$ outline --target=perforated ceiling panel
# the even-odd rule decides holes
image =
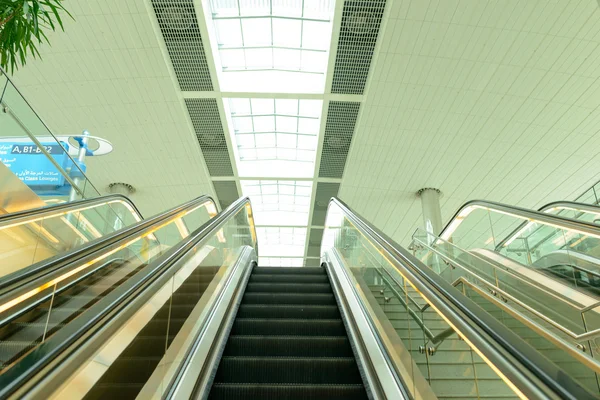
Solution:
[[[343,173],[354,131],[358,114],[360,109],[360,103],[354,102],[347,102],[331,101],[329,105],[324,135],[324,139],[319,172],[319,177],[336,178],[342,178]]]
[[[193,0],[151,0],[176,76],[182,91],[212,91],[213,87],[206,57],[194,7]]]
[[[339,191],[340,183],[318,182],[315,197],[315,201],[313,207],[312,222],[311,224],[315,226],[324,226],[325,220],[328,204],[331,198],[337,196]]]
[[[185,99],[186,106],[205,160],[208,169],[211,176],[233,176],[233,170],[224,133],[221,119],[219,113],[216,99]]]
[[[232,181],[213,181],[213,185],[215,190],[216,195],[218,199],[221,210],[223,210],[240,197],[239,192],[238,194],[236,183]]]
[[[385,0],[356,0],[354,1],[346,1],[343,8],[342,20],[332,82],[332,93],[355,94],[363,94],[383,15],[386,2]]]

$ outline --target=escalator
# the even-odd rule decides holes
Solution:
[[[209,197],[203,196],[151,218],[138,222],[118,231],[108,233],[101,237],[49,259],[18,270],[0,279],[0,373],[4,373],[19,363],[22,358],[39,347],[74,322],[91,307],[115,291],[142,271],[148,264],[170,248],[169,243],[181,240],[183,234],[177,229],[186,221],[189,227],[210,219],[214,203]],[[33,215],[14,215],[16,221],[48,217],[48,210],[34,210]],[[51,210],[52,215],[70,210],[80,214],[83,203],[89,207],[88,202],[78,202],[67,209]]]
[[[569,202],[556,202],[542,208],[542,213],[496,203],[476,201],[463,206],[439,237],[418,229],[413,238],[412,248],[415,255],[446,281],[461,290],[463,294],[523,339],[547,358],[592,392],[600,394],[600,299],[596,285],[599,275],[597,253],[600,242],[600,227],[590,222],[590,216],[598,212],[597,207]],[[562,210],[558,217],[544,212],[554,213]]]
[[[265,267],[254,268],[225,346],[210,393],[209,399],[270,398],[303,399],[311,398],[334,399],[366,399],[367,397],[357,364],[326,273],[325,268],[286,268]]]
[[[143,257],[136,237],[154,235],[165,221],[145,221],[128,235],[120,232],[108,248],[133,251],[139,269],[83,308],[68,306],[70,299],[89,298],[83,291],[102,280],[101,275],[82,279],[78,285],[52,292],[58,309],[75,316],[15,360],[0,375],[0,398],[170,398],[274,398],[303,399],[312,398],[475,399],[550,398],[589,399],[597,396],[466,296],[464,288],[451,285],[336,198],[330,203],[322,246],[322,268],[257,267],[258,246],[250,202],[244,197],[167,248],[156,245],[153,257]],[[88,246],[85,252],[74,253],[64,259],[59,273],[69,272],[107,253],[107,247]],[[40,272],[23,286],[54,277]],[[125,265],[106,264],[109,269],[117,271]]]

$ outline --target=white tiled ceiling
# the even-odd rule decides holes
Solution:
[[[115,151],[107,156],[88,158],[88,176],[98,189],[105,189],[110,182],[125,182],[137,187],[137,192],[131,197],[146,217],[203,194],[210,194],[212,189],[202,158],[201,152],[178,92],[176,81],[171,78],[168,65],[161,51],[159,38],[153,28],[153,15],[149,13],[143,0],[70,0],[68,6],[76,21],[65,20],[65,31],[50,35],[51,46],[41,46],[42,60],[30,60],[25,68],[15,74],[14,81],[55,134],[74,134],[88,128],[91,134],[111,140]]]
[[[380,47],[375,60],[341,187],[340,197],[400,243],[407,244],[414,229],[421,224],[420,201],[415,194],[421,187],[435,187],[442,191],[442,216],[446,222],[462,203],[476,197],[534,208],[557,199],[573,199],[600,178],[599,132],[600,110],[600,12],[597,0],[494,0],[404,0],[389,2],[380,36]]]

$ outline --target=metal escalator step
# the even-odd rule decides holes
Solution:
[[[233,357],[227,356],[222,358],[215,377],[215,382],[220,383],[299,383],[322,384],[356,384],[362,382],[354,357],[324,358],[300,357]]]
[[[331,287],[329,283],[306,283],[301,285],[290,283],[249,283],[246,288],[246,293],[259,292],[273,292],[296,293],[332,293]]]
[[[279,336],[339,336],[346,335],[345,328],[341,319],[268,319],[236,318],[233,324],[231,335],[256,335]]]
[[[363,385],[356,384],[336,385],[329,384],[321,385],[297,384],[245,384],[217,383],[212,386],[209,398],[213,399],[222,400],[254,399],[269,400],[277,400],[281,399],[292,400],[320,399],[337,400],[360,400],[368,398]]]
[[[237,318],[286,318],[291,319],[295,318],[306,319],[340,319],[338,307],[334,305],[291,305],[287,304],[283,305],[269,304],[270,305],[256,304],[241,304],[237,313]]]
[[[326,274],[319,275],[303,274],[252,274],[249,278],[250,283],[258,282],[263,283],[294,283],[298,284],[309,283],[330,283]]]
[[[252,293],[245,293],[242,300],[242,304],[287,304],[310,305],[336,305],[335,296],[331,293],[276,293],[254,292]]]
[[[299,274],[316,275],[326,275],[325,269],[320,267],[255,267],[252,272],[254,274],[290,274],[295,275]]]
[[[283,357],[353,357],[353,355],[349,340],[346,336],[326,336],[322,337],[316,336],[234,336],[229,337],[227,344],[224,351],[224,356]]]

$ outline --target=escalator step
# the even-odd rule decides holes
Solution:
[[[326,337],[302,336],[230,336],[224,352],[224,356],[286,357],[352,357],[353,355],[348,338],[344,336],[337,337],[333,336]]]
[[[296,293],[332,293],[331,287],[329,284],[319,283],[310,283],[301,285],[290,283],[249,283],[246,289],[246,293],[259,292],[273,292]]]
[[[340,319],[338,307],[334,305],[278,305],[272,304],[268,305],[254,304],[241,304],[238,310],[237,317],[240,318],[286,318],[291,319],[295,318],[304,319]]]
[[[228,356],[222,358],[214,382],[223,383],[300,383],[323,384],[350,384],[362,382],[354,357],[324,358],[296,357],[292,358],[256,357],[232,357]]]
[[[326,274],[317,275],[303,274],[252,274],[249,279],[249,283],[294,283],[298,284],[311,283],[330,283]]]
[[[341,319],[256,319],[236,318],[233,324],[231,335],[257,335],[280,336],[341,336],[346,335],[345,328]]]
[[[311,305],[336,305],[335,296],[331,293],[267,293],[262,292],[260,293],[254,292],[252,293],[245,293],[242,302],[244,304],[288,304]]]
[[[252,272],[254,274],[297,274],[320,275],[326,275],[325,269],[320,267],[259,267],[255,267]]]
[[[274,400],[278,399],[295,400],[319,399],[338,400],[362,400],[368,398],[363,385],[331,385],[327,384],[323,385],[295,384],[286,385],[278,384],[233,384],[215,383],[212,388],[210,394],[211,399],[235,400],[242,399],[251,399]]]

